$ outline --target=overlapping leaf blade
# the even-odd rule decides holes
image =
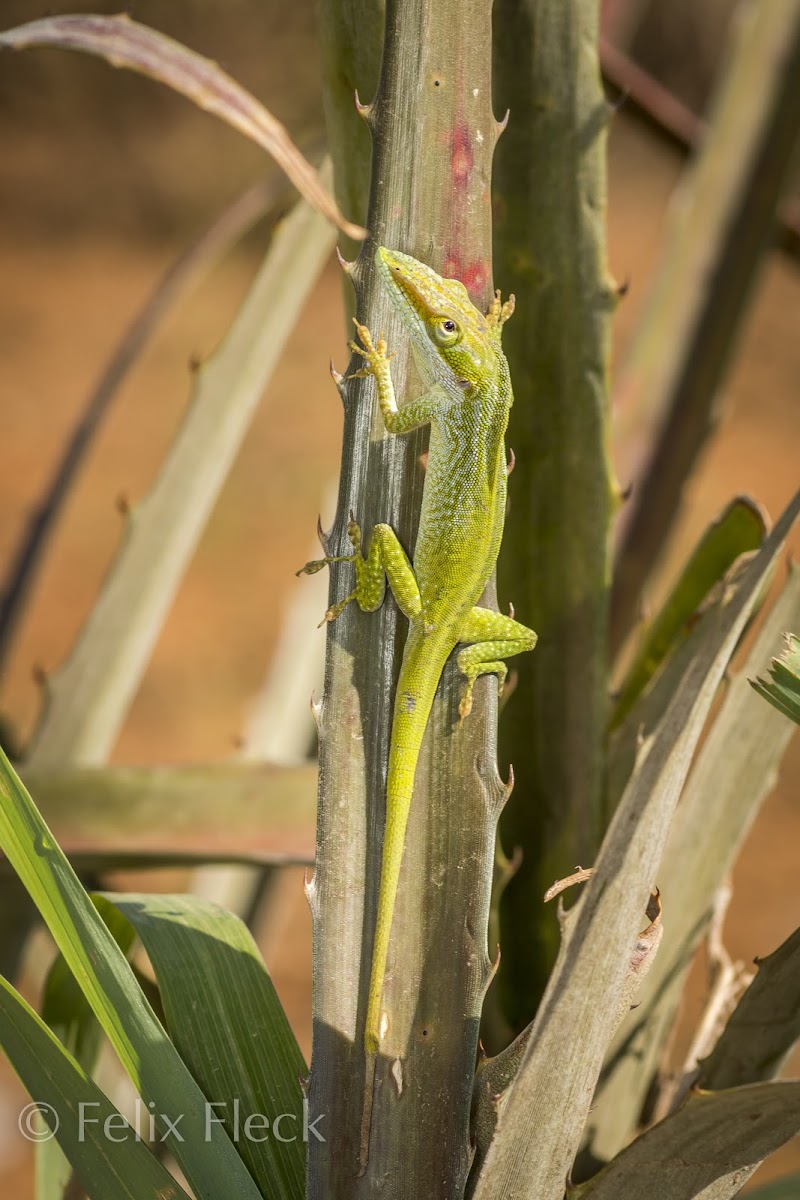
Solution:
[[[513,1193],[522,1200],[556,1200],[562,1196],[563,1183],[575,1155],[613,1027],[616,999],[619,995],[645,894],[654,882],[675,807],[708,712],[724,670],[763,584],[800,509],[799,492],[761,549],[708,619],[704,641],[681,681],[655,733],[642,748],[634,773],[614,816],[587,889],[575,909],[569,939],[559,957],[535,1021],[531,1039],[514,1085],[510,1091],[475,1191],[478,1200],[498,1200]]]
[[[40,1103],[42,1117],[57,1138],[69,1161],[75,1166],[84,1189],[93,1200],[188,1200],[186,1193],[136,1136],[102,1091],[97,1087],[36,1014],[6,981],[0,978],[0,1041],[12,1065],[34,1100]]]
[[[55,841],[5,755],[0,750],[0,846],[28,890],[96,1016],[145,1102],[171,1122],[180,1119],[182,1140],[171,1139],[169,1144],[199,1200],[227,1200],[232,1194],[243,1200],[259,1200],[259,1193],[230,1139],[220,1126],[206,1127],[206,1099],[147,1002],[127,961]]]
[[[610,1159],[631,1139],[677,1007],[689,964],[714,910],[714,897],[731,868],[738,848],[763,800],[774,785],[778,765],[793,731],[792,726],[754,694],[746,681],[772,653],[784,629],[800,615],[800,569],[793,567],[739,675],[732,679],[708,737],[698,755],[674,821],[659,872],[666,917],[664,937],[659,955],[638,999],[639,1004],[615,1040],[600,1089],[594,1098],[587,1130],[594,1154],[604,1162]],[[699,626],[676,652],[649,693],[640,701],[618,732],[618,737],[635,734],[632,724],[638,720],[648,732],[651,726],[650,702],[659,705],[659,691],[678,685],[671,672],[699,634]],[[631,750],[620,743],[614,746],[613,760]],[[616,764],[616,773],[625,775],[625,761]]]
[[[250,933],[239,917],[200,897],[188,895],[113,895],[96,898],[104,918],[123,913],[141,939],[156,974],[170,1036],[212,1105],[212,1120],[223,1121],[253,1176],[269,1200],[300,1200],[303,1194],[305,1165],[304,1114],[301,1080],[307,1069],[282,1007]]]

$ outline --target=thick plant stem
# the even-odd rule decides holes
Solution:
[[[498,0],[494,10],[497,108],[510,108],[510,121],[497,153],[495,250],[498,279],[517,296],[522,316],[508,325],[507,347],[516,397],[508,434],[517,462],[509,483],[509,513],[499,577],[501,597],[510,599],[539,637],[538,650],[519,666],[519,683],[503,714],[501,752],[515,766],[516,786],[501,827],[507,852],[521,850],[521,865],[506,889],[501,906],[502,963],[499,982],[504,1011],[515,1032],[528,1023],[558,946],[555,915],[541,903],[546,886],[579,864],[590,865],[602,835],[601,774],[606,711],[606,629],[608,594],[608,532],[615,503],[607,458],[607,368],[609,322],[616,297],[605,266],[605,132],[608,114],[601,86],[596,48],[598,12],[596,0]]]
[[[446,667],[422,748],[405,845],[384,997],[393,1019],[376,1066],[368,1163],[358,1176],[364,1069],[364,1023],[381,855],[389,724],[405,623],[390,598],[376,614],[363,614],[351,604],[330,629],[324,698],[318,709],[321,766],[316,871],[309,893],[314,921],[314,1035],[309,1101],[311,1121],[320,1118],[326,1141],[309,1143],[308,1196],[328,1200],[377,1194],[438,1200],[462,1195],[470,1156],[468,1124],[481,1001],[491,973],[486,938],[497,814],[506,792],[495,769],[495,682],[479,683],[474,710],[462,730],[456,728],[459,685],[453,663]],[[413,254],[442,274],[463,279],[476,303],[486,308],[491,294],[489,176],[496,131],[490,103],[490,6],[487,0],[396,0],[387,6],[383,61],[377,94],[363,113],[372,134],[373,158],[367,222],[372,238],[349,269],[359,320],[388,336],[397,395],[407,400],[408,350],[394,311],[376,281],[373,261],[376,243]],[[384,438],[370,380],[348,380],[340,385],[345,409],[343,464],[336,522],[324,541],[329,554],[347,552],[346,527],[351,509],[367,535],[377,521],[389,522],[412,552],[423,479],[422,437]],[[364,102],[371,94],[358,72],[365,62],[363,43],[354,62],[353,30],[369,41],[376,23],[371,5],[333,2],[320,7],[328,55],[341,57]],[[358,204],[358,179],[366,177],[356,142],[350,142],[351,99],[334,90],[326,69],[332,147],[356,147],[335,162],[338,194]],[[351,590],[347,564],[332,575],[332,602]]]

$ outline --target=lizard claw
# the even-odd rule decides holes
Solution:
[[[365,356],[375,351],[371,334],[367,327],[359,323],[355,316],[353,320],[357,333],[364,347],[364,351],[358,351],[361,353],[367,352]]]

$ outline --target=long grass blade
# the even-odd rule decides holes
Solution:
[[[201,766],[64,768],[22,770],[23,779],[60,846],[71,859],[112,859],[154,863],[239,859],[262,863],[307,863],[313,860],[317,773],[316,765],[285,767],[254,763],[220,763]]]

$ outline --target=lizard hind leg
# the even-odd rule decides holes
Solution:
[[[472,694],[476,678],[484,674],[498,674],[501,691],[507,674],[507,668],[503,660],[507,657],[534,649],[537,639],[536,633],[510,617],[485,608],[475,607],[466,616],[459,630],[459,641],[471,643],[458,653],[457,660],[459,671],[466,676],[467,683],[459,705],[459,725],[469,714],[472,707]]]
[[[463,725],[465,719],[472,711],[472,697],[475,681],[481,674],[496,674],[498,678],[498,696],[502,694],[508,672],[508,668],[503,660],[493,660],[482,661],[473,665],[466,663],[462,664],[461,653],[458,657],[459,669],[466,677],[467,682],[459,702],[459,728]]]
[[[351,517],[348,527],[348,536],[354,549],[351,555],[332,556],[307,563],[297,574],[313,574],[331,562],[351,562],[355,567],[356,586],[347,596],[331,605],[326,612],[323,622],[335,620],[349,603],[355,599],[362,611],[371,612],[377,610],[383,601],[387,579],[401,610],[410,621],[420,617],[422,607],[418,585],[410,562],[394,531],[387,524],[378,524],[373,528],[368,554],[363,555],[361,528]]]
[[[331,605],[327,610],[320,625],[335,620],[352,600],[359,598],[358,582],[359,576],[359,566],[363,559],[361,551],[361,530],[351,515],[348,527],[348,536],[354,549],[354,553],[346,555],[330,556],[308,562],[296,572],[297,577],[303,574],[315,574],[332,563],[343,562],[353,563],[356,567],[357,587],[345,598]]]

